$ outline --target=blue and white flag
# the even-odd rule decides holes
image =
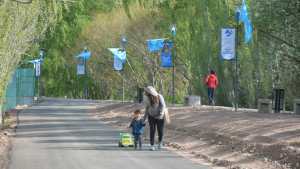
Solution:
[[[246,0],[243,0],[242,5],[240,8],[240,18],[239,18],[241,22],[245,22],[249,20],[247,8],[245,1]]]
[[[35,76],[38,77],[41,75],[41,62],[37,62],[36,64],[35,62]]]
[[[86,59],[82,58],[84,57],[80,57],[78,58],[77,71],[77,75],[85,75],[86,71],[85,73],[86,70],[85,69]]]
[[[168,68],[172,67],[172,55],[171,50],[163,50],[161,53],[161,67]]]
[[[41,72],[41,64],[43,60],[41,59],[36,59],[34,60],[28,61],[28,62],[33,64],[34,66],[35,72],[35,76],[38,77],[40,76]]]
[[[158,52],[163,49],[166,44],[170,49],[173,48],[174,44],[171,40],[161,39],[149,39],[151,40],[147,40],[147,45],[149,53],[150,52]]]
[[[29,61],[27,62],[34,64],[43,62],[42,61],[42,59],[36,59],[34,60]]]
[[[126,51],[119,48],[108,48],[108,51],[109,49],[112,53],[114,57],[114,66],[113,64],[114,69],[118,71],[123,70],[123,67],[126,61]]]
[[[80,57],[86,59],[84,60],[88,60],[91,56],[91,52],[86,50],[82,52],[76,57]]]
[[[250,20],[246,20],[248,21],[244,22],[244,35],[245,43],[249,43],[252,39],[252,35],[253,31],[252,24]]]
[[[235,45],[236,39],[236,29],[232,28],[222,28],[221,31],[221,58],[225,60],[233,60],[235,58],[236,50],[236,43]]]
[[[147,45],[149,52],[157,52],[161,50],[164,46],[164,43],[165,39],[149,39],[151,40],[147,40]]]
[[[243,5],[236,10],[239,12],[239,21],[243,23],[244,25],[244,37],[245,43],[249,43],[252,39],[252,35],[253,31],[251,20],[249,18],[247,8],[245,1],[246,0],[243,0],[242,4]]]

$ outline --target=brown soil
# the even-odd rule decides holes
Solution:
[[[5,122],[5,126],[3,130],[0,129],[0,169],[4,169],[8,168],[9,159],[9,155],[11,148],[11,139],[15,132],[17,120],[17,113],[22,110],[20,109],[15,109],[8,112],[6,112]]]
[[[8,161],[8,155],[10,147],[10,143],[9,138],[7,133],[3,131],[0,131],[0,169],[5,169],[7,167]]]
[[[165,137],[165,141],[168,148],[181,155],[192,160],[210,165],[215,169],[227,168],[234,169],[300,169],[300,116],[287,114],[264,114],[256,113],[255,110],[248,110],[244,109],[238,112],[234,112],[230,108],[203,106],[198,108],[186,107],[169,107],[169,111],[171,116],[171,124],[166,125]],[[131,114],[136,108],[143,108],[142,105],[130,103],[110,103],[103,107],[97,107],[93,114],[108,124],[119,128],[125,130],[130,120]],[[149,134],[145,133],[146,137]]]

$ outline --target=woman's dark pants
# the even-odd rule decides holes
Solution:
[[[159,143],[161,143],[163,138],[164,123],[164,119],[156,119],[150,116],[149,115],[148,122],[149,120],[150,134],[150,143],[152,147],[154,144],[155,134],[157,128],[158,134],[158,139]]]

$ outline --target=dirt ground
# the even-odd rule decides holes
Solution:
[[[166,125],[165,138],[165,145],[171,150],[181,155],[194,161],[204,163],[211,166],[215,169],[287,169],[300,169],[300,116],[288,114],[268,114],[258,113],[254,110],[241,110],[235,113],[231,108],[204,106],[195,108],[191,107],[169,107],[169,111],[171,116],[171,124]],[[126,131],[130,120],[131,114],[136,108],[143,108],[141,104],[127,103],[111,103],[104,107],[98,107],[92,112],[94,116],[106,122],[107,124],[112,125]],[[145,133],[145,141],[147,142],[149,133]]]
[[[6,112],[5,125],[4,129],[0,129],[0,169],[5,169],[8,167],[9,159],[9,155],[11,148],[11,139],[15,132],[17,120],[17,113],[23,109],[21,108],[17,108],[19,109],[15,109],[8,112]]]
[[[0,169],[5,169],[7,167],[8,161],[8,157],[10,146],[11,142],[10,144],[10,138],[9,140],[8,133],[5,131],[0,131]]]

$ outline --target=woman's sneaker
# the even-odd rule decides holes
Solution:
[[[159,142],[158,147],[159,150],[163,148],[163,144],[161,142],[160,144]]]
[[[155,147],[153,146],[151,146],[150,150],[153,151],[155,151]]]

